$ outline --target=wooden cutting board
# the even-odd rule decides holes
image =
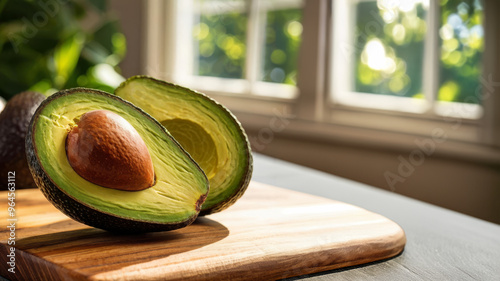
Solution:
[[[253,182],[244,196],[234,205],[223,212],[200,218],[192,225],[175,231],[134,235],[116,235],[78,223],[68,218],[52,206],[38,190],[19,190],[15,191],[16,230],[12,232],[4,226],[11,223],[7,210],[8,192],[0,192],[2,210],[0,216],[2,222],[0,244],[1,275],[12,280],[222,280],[261,280],[278,279],[307,274],[390,258],[402,252],[406,241],[404,231],[395,223],[382,216],[349,204]],[[15,274],[8,271],[9,235],[15,235]]]

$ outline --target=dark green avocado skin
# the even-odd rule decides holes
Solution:
[[[28,166],[25,150],[25,139],[28,127],[33,114],[37,108],[45,98],[45,96],[36,92],[27,91],[18,94],[11,98],[0,115],[0,190],[6,190],[8,186],[7,182],[8,176],[8,172],[15,172],[15,185],[16,189],[31,188],[37,188],[34,182]]]
[[[39,161],[34,143],[34,139],[35,133],[33,129],[38,117],[44,106],[53,100],[65,95],[69,95],[75,92],[83,91],[99,95],[104,95],[117,100],[140,111],[148,118],[154,120],[151,116],[132,104],[124,100],[117,96],[98,90],[79,88],[64,90],[54,94],[48,98],[42,103],[34,114],[29,125],[26,138],[26,152],[30,170],[33,176],[35,183],[49,201],[58,209],[66,215],[75,220],[84,224],[112,232],[123,234],[126,233],[136,233],[155,232],[172,230],[182,228],[191,224],[197,218],[197,214],[185,221],[179,222],[174,222],[166,224],[143,221],[132,220],[111,214],[102,212],[95,209],[80,202],[75,198],[68,195],[59,188],[47,174],[44,170]],[[206,197],[206,194],[199,199],[198,212]],[[161,125],[155,120],[160,127]]]
[[[209,209],[201,210],[199,214],[200,217],[215,213],[220,212],[226,209],[231,206],[242,197],[251,182],[251,178],[253,170],[253,158],[251,154],[249,146],[248,146],[247,150],[243,152],[248,154],[247,170],[246,174],[242,178],[239,185],[240,187],[232,196],[225,201],[221,202]]]

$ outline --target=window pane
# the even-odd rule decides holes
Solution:
[[[269,11],[265,14],[266,20],[264,44],[263,65],[261,81],[283,83],[292,85],[296,85],[297,67],[297,61],[298,53],[301,41],[302,29],[301,19],[302,19],[302,9],[285,9],[283,10],[277,10]]]
[[[247,15],[244,8],[246,1],[216,1],[205,0],[196,2],[201,13],[195,15],[195,22],[193,30],[193,35],[196,55],[194,65],[194,74],[204,76],[211,76],[227,78],[243,78],[244,74],[246,49],[246,37]]]
[[[380,0],[378,1],[361,1],[356,6],[356,20],[355,49],[354,86],[356,92],[423,98],[422,87],[422,82],[424,43],[426,28],[425,18],[428,7],[422,3],[425,1],[394,1]]]
[[[440,78],[440,85],[437,97],[438,101],[448,101],[478,104],[480,100],[481,86],[480,82],[481,58],[484,44],[483,25],[483,9],[480,1],[474,0],[462,1],[464,0],[450,0],[446,1],[441,1],[441,19],[439,32],[441,45]]]

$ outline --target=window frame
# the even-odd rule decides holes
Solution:
[[[416,140],[432,138],[437,129],[443,131],[446,137],[446,146],[435,153],[491,163],[500,163],[500,109],[500,96],[493,94],[498,90],[500,83],[499,56],[495,51],[500,45],[494,29],[500,25],[500,20],[496,19],[495,12],[500,12],[500,5],[493,0],[485,0],[485,46],[484,57],[488,58],[483,65],[483,78],[486,94],[483,100],[484,115],[476,120],[462,118],[357,107],[331,102],[329,93],[333,89],[330,81],[333,59],[329,51],[332,44],[332,2],[328,0],[308,0],[304,2],[303,27],[303,35],[302,42],[311,42],[301,46],[298,65],[298,95],[293,98],[270,97],[257,94],[249,85],[222,90],[186,83],[177,74],[177,68],[180,62],[178,54],[184,51],[176,44],[169,44],[179,33],[176,17],[177,1],[148,0],[146,8],[145,72],[150,75],[194,88],[211,96],[232,110],[245,127],[258,135],[265,129],[271,128],[274,134],[283,136],[335,143],[344,142],[349,144],[382,149],[406,151],[414,149]],[[270,125],[275,119],[286,120],[286,127],[274,130]]]

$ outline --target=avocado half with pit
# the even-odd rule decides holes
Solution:
[[[82,88],[76,88],[58,92],[47,99],[40,105],[31,120],[26,139],[26,148],[29,165],[36,183],[48,200],[69,217],[91,226],[115,232],[145,232],[171,230],[186,226],[195,220],[208,193],[208,180],[200,167],[166,130],[163,126],[142,110],[118,97],[101,91]]]
[[[202,215],[218,212],[225,209],[234,203],[242,196],[250,181],[252,173],[252,159],[250,145],[244,130],[234,115],[226,108],[214,100],[203,94],[190,89],[146,76],[135,76],[126,80],[115,90],[115,94],[131,102],[151,115],[163,125],[203,169],[210,182],[210,191],[200,213]]]

